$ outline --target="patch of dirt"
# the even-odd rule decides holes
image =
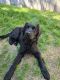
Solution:
[[[44,58],[47,63],[47,66],[49,70],[51,78],[51,80],[60,80],[60,69],[58,65],[58,59],[60,59],[60,47],[58,47],[48,46],[48,47],[44,54],[43,55]]]
[[[16,74],[14,74],[11,80],[17,80]]]

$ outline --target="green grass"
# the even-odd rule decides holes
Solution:
[[[39,48],[41,45],[41,48],[45,48],[43,47],[47,44],[60,45],[60,37],[59,39],[60,35],[60,17],[59,19],[60,15],[60,14],[52,12],[47,11],[43,12],[45,11],[39,11],[31,9],[25,8],[16,8],[15,6],[11,6],[1,5],[0,3],[0,34],[6,34],[6,33],[11,31],[11,30],[17,26],[20,26],[25,24],[23,23],[30,22],[34,24],[38,24],[39,23],[40,24],[41,32],[42,32],[41,36],[39,40]]]
[[[12,6],[2,5],[0,3],[0,35],[6,34],[6,33],[11,31],[13,29],[18,26],[22,26],[23,25],[27,22],[30,22],[34,24],[34,25],[39,23],[41,31],[41,35],[38,42],[38,46],[41,51],[44,51],[46,49],[46,45],[60,46],[60,14],[55,12],[45,11],[40,11],[32,9],[26,8],[17,8],[16,6]],[[2,47],[0,47],[0,80],[2,80],[3,77],[5,73],[7,68],[9,68],[9,67],[16,55],[17,50],[15,48],[14,52],[12,49],[10,52],[9,47],[11,50],[11,46],[9,46],[9,45],[6,41],[2,41],[1,45],[0,46],[2,45]],[[29,65],[25,64],[23,65],[24,67],[20,71],[20,73],[18,68],[16,72],[18,79],[19,80],[24,80],[24,76],[23,78],[22,75],[25,76],[25,73],[27,73],[29,68],[30,68]],[[33,71],[33,75],[38,75],[40,74],[38,68],[37,71],[34,67]]]
[[[20,69],[20,65],[16,71],[16,73],[18,80],[21,79],[19,80],[24,80],[25,76],[29,69],[29,64],[24,64]],[[22,75],[23,75],[23,76],[22,77]]]

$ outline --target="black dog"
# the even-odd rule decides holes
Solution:
[[[12,77],[17,66],[21,61],[21,60],[24,56],[26,53],[32,53],[35,57],[37,60],[42,73],[42,74],[46,80],[50,80],[50,76],[45,65],[45,63],[41,56],[41,53],[38,51],[37,46],[37,42],[40,34],[39,29],[39,25],[37,25],[35,26],[29,23],[26,23],[25,26],[20,28],[20,27],[15,28],[14,30],[6,35],[0,36],[0,39],[3,39],[9,37],[9,44],[12,45],[13,44],[17,46],[18,42],[20,45],[20,49],[15,59],[14,60],[14,61],[10,68],[6,74],[4,78],[4,80],[11,80],[11,76]]]

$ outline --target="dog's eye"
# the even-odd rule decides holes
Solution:
[[[32,28],[33,29],[35,29],[34,25]]]
[[[28,29],[30,26],[27,26]]]

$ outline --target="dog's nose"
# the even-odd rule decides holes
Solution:
[[[29,33],[24,34],[27,36],[28,36],[31,34]]]

